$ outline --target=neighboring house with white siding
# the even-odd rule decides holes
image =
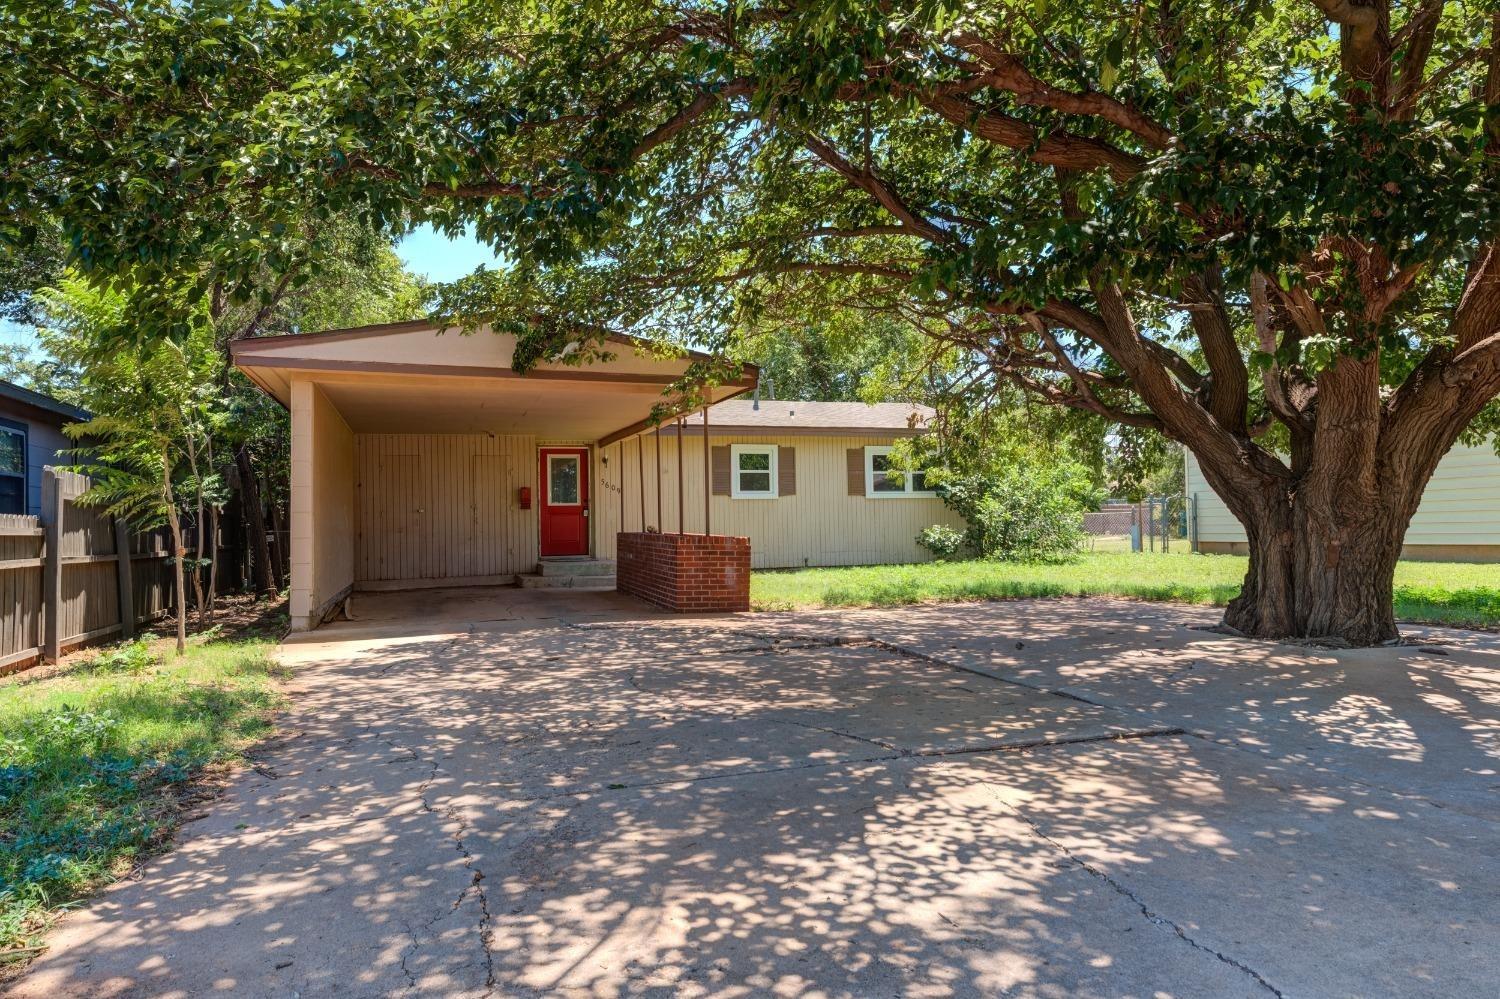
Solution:
[[[694,357],[664,358],[627,336],[610,338],[614,356],[580,364],[547,361],[523,376],[510,370],[515,338],[486,331],[468,337],[410,322],[315,334],[254,338],[231,345],[237,367],[292,412],[291,612],[295,628],[313,627],[351,591],[504,584],[540,585],[569,568],[547,560],[611,560],[619,531],[747,536],[754,568],[909,562],[929,557],[914,539],[921,528],[937,524],[963,525],[917,475],[890,469],[892,448],[900,439],[926,432],[932,411],[910,405],[736,400],[753,389],[759,372],[747,364],[735,380],[713,389],[705,433],[704,412],[684,413],[659,429],[650,416]]]
[[[1500,562],[1500,458],[1491,445],[1454,447],[1439,463],[1408,529],[1402,557],[1421,560],[1484,562]],[[1189,527],[1199,552],[1245,554],[1248,545],[1243,528],[1205,480],[1193,454],[1186,453],[1185,491],[1195,512],[1195,523]]]

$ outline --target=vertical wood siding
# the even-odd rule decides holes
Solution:
[[[849,495],[846,450],[893,443],[891,438],[752,435],[710,435],[711,446],[722,447],[738,443],[779,444],[796,449],[796,495],[772,499],[735,499],[725,495],[711,495],[710,519],[713,533],[750,537],[753,568],[774,568],[916,562],[931,558],[914,540],[921,528],[940,523],[963,529],[963,520],[936,498],[871,498]],[[633,531],[656,527],[673,534],[678,530],[677,437],[669,432],[662,436],[662,473],[657,475],[654,443],[650,434],[596,451],[594,465],[597,500],[594,513],[595,551],[601,557],[615,557],[615,534],[621,527],[621,490],[624,495],[624,530]],[[687,532],[701,534],[704,524],[704,455],[701,435],[682,438],[684,461],[684,519]],[[642,512],[636,448],[645,445],[645,517]],[[656,495],[662,493],[662,524],[657,524]]]
[[[532,570],[537,559],[537,465],[535,437],[526,436],[387,434],[356,434],[355,439],[356,513],[355,582],[411,581],[505,576]],[[521,510],[518,495],[521,486],[532,488],[533,509]]]
[[[498,578],[532,570],[537,560],[537,446],[589,443],[579,441],[539,441],[531,436],[355,434],[355,583]],[[893,441],[875,437],[800,437],[789,443],[771,436],[711,436],[714,447],[740,443],[782,444],[796,449],[796,494],[767,501],[711,496],[710,516],[713,533],[749,536],[755,568],[914,562],[930,557],[914,540],[919,530],[936,522],[962,528],[962,520],[935,498],[889,499],[847,495],[846,450]],[[617,530],[678,530],[677,438],[664,433],[659,476],[652,434],[592,450],[590,518],[594,555],[613,559]],[[704,458],[702,437],[684,437],[683,511],[686,531],[701,534],[704,524]],[[533,490],[533,510],[520,510],[517,491],[525,485]]]
[[[0,560],[6,564],[0,571],[0,673],[35,660],[40,651],[43,608],[42,577],[43,531],[36,516],[0,514]]]

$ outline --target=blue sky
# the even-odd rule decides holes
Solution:
[[[468,235],[458,239],[449,239],[433,230],[430,226],[422,226],[406,237],[397,245],[396,251],[411,272],[424,276],[433,281],[451,281],[471,273],[480,265],[499,266],[501,261],[490,248]]]
[[[411,271],[425,276],[432,281],[450,281],[471,273],[480,265],[499,266],[501,262],[491,249],[470,236],[451,240],[435,231],[429,226],[423,226],[404,238],[396,247],[396,252]],[[20,342],[30,346],[36,341],[32,329],[0,319],[0,343]]]
[[[0,343],[23,343],[29,347],[33,345],[35,341],[34,333],[30,328],[17,325],[8,320],[0,319]]]

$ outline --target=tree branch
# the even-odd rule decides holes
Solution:
[[[958,45],[980,59],[990,70],[980,78],[989,86],[1013,93],[1022,104],[1047,107],[1065,113],[1095,118],[1110,122],[1132,133],[1156,150],[1166,149],[1173,137],[1171,132],[1137,108],[1098,91],[1073,92],[1053,87],[1030,72],[1017,57],[976,36],[962,35],[956,40]]]
[[[677,135],[722,100],[751,93],[754,84],[746,78],[738,78],[714,90],[702,92],[685,107],[665,122],[648,132],[632,150],[629,158],[632,162],[639,159],[651,150]]]
[[[1357,33],[1374,32],[1379,25],[1379,15],[1374,7],[1358,0],[1310,0],[1328,20]]]
[[[1392,395],[1386,404],[1381,439],[1382,462],[1399,481],[1414,483],[1411,493],[1405,498],[1408,514],[1416,508],[1421,492],[1436,464],[1485,406],[1500,392],[1500,328],[1496,328],[1466,349],[1455,353],[1444,347],[1434,347]]]
[[[1267,278],[1263,272],[1257,271],[1252,275],[1250,293],[1252,315],[1260,350],[1273,359],[1262,371],[1262,383],[1268,408],[1295,434],[1311,434],[1313,426],[1308,414],[1298,406],[1287,389],[1280,364],[1275,359],[1279,352]]]
[[[872,171],[856,168],[827,141],[815,135],[808,135],[803,139],[807,148],[830,168],[844,178],[853,186],[867,193],[911,231],[935,243],[947,243],[952,237],[947,231],[915,213],[889,183],[883,180]]]
[[[1395,47],[1406,46],[1398,66],[1393,107],[1403,118],[1415,104],[1415,98],[1426,76],[1426,65],[1430,56],[1445,0],[1425,0],[1422,6],[1411,16],[1392,42]]]
[[[1012,149],[1025,151],[1028,158],[1035,162],[1068,169],[1084,171],[1105,167],[1116,181],[1123,182],[1135,176],[1144,168],[1145,160],[1100,140],[1078,136],[1062,130],[1050,130],[1044,139],[1039,136],[1035,127],[1016,118],[985,110],[971,100],[942,94],[917,93],[917,100],[943,118],[986,140]]]
[[[1390,71],[1389,0],[1310,0],[1329,21],[1339,25],[1341,63],[1344,72],[1354,83],[1368,85],[1369,93],[1355,87],[1346,95],[1351,104],[1358,105],[1373,101],[1378,108],[1386,109]]]
[[[1246,426],[1248,407],[1248,372],[1228,318],[1223,297],[1222,277],[1215,268],[1189,278],[1183,285],[1191,300],[1204,307],[1189,309],[1189,319],[1198,336],[1211,377],[1208,393],[1209,409],[1217,420],[1227,428],[1238,430]]]

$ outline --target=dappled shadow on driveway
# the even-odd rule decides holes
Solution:
[[[399,633],[288,652],[299,675],[282,734],[170,854],[66,923],[17,995],[259,995],[1058,995],[1483,994],[1500,973],[1495,825],[1473,808],[1435,808],[1430,793],[1344,778],[1367,757],[1390,761],[1393,784],[1461,750],[1475,766],[1496,711],[1484,664],[1393,650],[1372,665],[1192,631],[1194,611],[1071,601],[724,619],[458,622],[435,637]],[[1426,715],[1359,679],[1406,670]],[[1350,697],[1374,698],[1417,735],[1359,722]],[[1452,798],[1475,796],[1460,768]]]
[[[1071,692],[1088,699],[1176,725],[1288,763],[1303,763],[1324,771],[1500,820],[1500,638],[1444,629],[1408,629],[1421,644],[1369,650],[1323,650],[1230,638],[1205,630],[1216,614],[1207,610],[1117,601],[1083,600],[949,606],[857,616],[839,623],[897,646],[1039,688]]]

